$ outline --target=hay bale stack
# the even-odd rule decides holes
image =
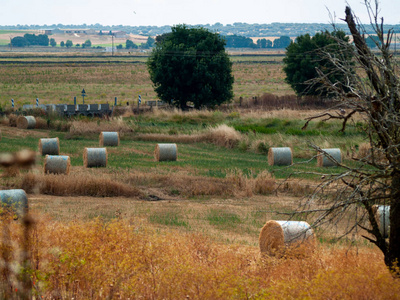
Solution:
[[[305,244],[307,246],[311,245],[314,241],[314,236],[313,231],[310,226],[307,222],[297,221],[275,221],[271,220],[266,222],[260,233],[259,240],[259,244],[261,253],[264,254],[273,255],[284,250],[284,249],[289,247],[292,248],[301,244]]]
[[[156,161],[176,161],[177,159],[177,145],[175,144],[157,144],[155,148],[155,152],[154,153]]]
[[[337,166],[339,162],[340,164],[342,161],[342,154],[340,149],[338,148],[333,148],[329,149],[322,149],[317,158],[317,166],[320,167],[330,167]],[[334,161],[329,157],[331,157],[336,161]]]
[[[20,189],[13,189],[11,190],[1,190],[0,193],[0,200],[1,204],[0,211],[4,211],[5,208],[10,210],[14,212],[19,216],[23,216],[28,213],[28,201],[27,196],[24,190]]]
[[[119,146],[120,139],[119,137],[119,133],[117,132],[101,132],[100,135],[99,139],[100,141],[100,147],[113,146]]]
[[[86,168],[91,167],[106,167],[108,159],[108,156],[106,148],[85,148],[84,150],[83,157],[84,165]]]
[[[17,119],[17,127],[21,129],[34,129],[36,125],[36,120],[34,116],[19,116]]]
[[[59,155],[60,149],[59,141],[58,137],[56,138],[41,138],[39,141],[39,152],[40,152],[42,156],[49,155]]]
[[[283,147],[275,148],[277,147],[273,147],[269,149],[268,154],[268,164],[271,166],[287,166],[292,164],[293,162],[293,156],[292,151],[290,147]]]
[[[372,209],[373,209],[375,216],[375,218],[378,224],[381,233],[384,238],[388,238],[389,237],[390,225],[390,206],[388,205],[373,205]]]
[[[68,156],[52,155],[47,155],[45,156],[44,165],[44,173],[47,174],[63,174],[68,175],[70,170],[70,157]]]

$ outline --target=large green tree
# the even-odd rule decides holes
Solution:
[[[29,45],[29,44],[26,38],[22,37],[13,37],[11,41],[11,45],[14,47],[25,47]]]
[[[161,100],[174,104],[183,109],[187,107],[187,102],[192,102],[196,108],[214,106],[230,100],[233,96],[232,88],[234,80],[232,73],[232,64],[227,53],[225,51],[225,41],[219,34],[210,32],[202,27],[190,28],[185,25],[178,25],[172,28],[172,32],[168,33],[157,39],[157,42],[147,62],[150,77],[154,85],[155,90]]]
[[[344,79],[343,74],[333,67],[333,62],[326,57],[327,52],[333,56],[350,62],[352,58],[352,52],[338,45],[338,40],[348,43],[349,40],[343,31],[335,31],[331,33],[326,31],[315,34],[312,38],[309,34],[301,35],[287,47],[286,56],[283,61],[285,65],[283,69],[286,74],[285,80],[294,90],[298,96],[309,95],[313,95],[330,96],[329,89],[324,88],[322,84],[318,83],[314,79],[318,77],[318,72],[322,72],[327,75],[330,81],[341,83]]]
[[[69,48],[73,46],[73,42],[71,40],[67,40],[65,44],[66,47]]]

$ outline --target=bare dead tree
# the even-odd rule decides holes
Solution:
[[[362,115],[364,127],[370,147],[368,153],[362,157],[354,157],[354,162],[348,165],[341,163],[337,173],[323,175],[321,182],[299,211],[311,213],[315,216],[315,226],[344,222],[348,225],[342,234],[347,235],[361,229],[365,232],[364,237],[378,247],[383,252],[386,265],[393,269],[400,260],[400,89],[397,63],[390,47],[394,31],[383,32],[383,18],[378,17],[378,0],[363,0],[370,17],[370,22],[375,31],[377,51],[373,53],[365,42],[366,32],[350,7],[346,7],[344,20],[347,24],[355,45],[341,43],[342,51],[354,51],[354,61],[349,61],[339,53],[332,55],[325,51],[324,55],[334,65],[334,70],[318,70],[319,77],[313,82],[321,83],[333,93],[339,101],[339,105],[332,111],[308,118],[304,126],[305,128],[311,120],[320,119],[324,120],[337,119],[342,120],[342,131],[346,131],[346,123],[356,115]],[[376,204],[390,205],[390,231],[388,239],[381,231],[372,206]],[[328,72],[341,72],[346,80],[340,82],[330,82]],[[314,145],[315,150],[323,151]],[[336,112],[341,107],[346,109]]]

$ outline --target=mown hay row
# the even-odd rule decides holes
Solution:
[[[21,187],[29,193],[35,191],[43,194],[63,196],[80,196],[103,197],[116,197],[120,196],[129,197],[139,197],[143,196],[142,192],[132,184],[125,184],[111,180],[110,178],[104,177],[100,177],[87,174],[78,177],[61,174],[59,175],[52,174],[40,175],[29,173],[22,178]]]

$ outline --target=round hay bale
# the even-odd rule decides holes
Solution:
[[[14,154],[10,153],[0,153],[0,166],[7,168],[10,167],[16,163],[16,159]]]
[[[306,222],[300,221],[271,221],[266,222],[260,233],[259,242],[260,250],[262,254],[274,255],[278,252],[283,251],[285,248],[297,246],[304,243],[307,246],[314,241],[314,235],[310,225]]]
[[[389,237],[390,227],[390,206],[388,205],[373,205],[372,209],[373,209],[375,216],[375,218],[378,224],[381,233],[384,238],[388,238]]]
[[[39,139],[39,151],[42,156],[49,155],[59,155],[60,149],[59,141],[58,137],[54,138],[43,138]]]
[[[271,166],[287,166],[292,164],[293,162],[293,156],[292,151],[290,147],[270,147],[268,153],[268,164]]]
[[[260,250],[262,254],[267,254],[272,255],[284,247],[284,233],[281,226],[278,222],[270,220],[266,222],[266,223],[261,230],[259,237],[259,242]]]
[[[106,167],[108,159],[108,156],[106,148],[85,148],[84,150],[83,157],[84,165],[86,168],[91,167]]]
[[[17,119],[17,127],[21,129],[34,129],[36,125],[36,120],[34,116],[19,116]]]
[[[156,161],[176,161],[177,159],[177,145],[175,144],[157,144],[155,148],[155,152],[154,153]]]
[[[0,193],[0,200],[1,204],[0,211],[3,211],[2,212],[6,209],[10,210],[14,212],[19,216],[23,216],[28,213],[28,201],[27,196],[24,190],[20,189],[14,189],[10,190],[1,190]]]
[[[342,162],[342,154],[340,149],[338,148],[333,148],[329,149],[321,149],[321,151],[317,157],[317,166],[320,167],[331,167],[336,166]],[[330,159],[331,156],[334,160]]]
[[[119,146],[120,139],[119,137],[119,133],[117,132],[101,132],[100,135],[99,140],[100,147],[113,146]]]
[[[46,155],[44,161],[44,173],[47,174],[63,174],[68,175],[70,170],[70,157],[68,156],[52,155]]]
[[[36,152],[28,149],[24,149],[15,153],[15,158],[17,166],[21,168],[29,168],[36,163]]]

